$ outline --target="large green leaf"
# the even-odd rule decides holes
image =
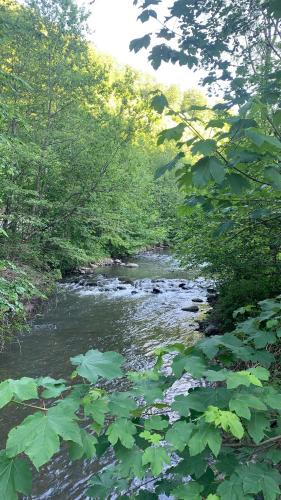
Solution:
[[[226,220],[220,224],[215,230],[212,235],[216,238],[220,237],[232,230],[235,225],[235,222],[231,220]]]
[[[118,491],[126,490],[128,486],[128,481],[119,478],[117,483],[113,468],[111,467],[105,470],[99,474],[93,476],[90,480],[89,484],[90,488],[87,490],[86,494],[92,498],[98,499],[100,500],[104,500],[108,498],[109,494],[114,493]]]
[[[213,179],[216,183],[221,184],[224,179],[226,172],[222,162],[213,156],[207,156],[202,158],[196,162],[193,168],[193,182],[195,186],[199,187],[203,187],[207,185],[209,181]]]
[[[53,455],[60,449],[60,437],[67,441],[73,441],[82,446],[80,429],[75,420],[76,417],[71,413],[66,412],[64,406],[57,405],[44,412],[37,412],[25,418],[21,424],[10,431],[7,442],[7,456],[13,457],[23,452],[28,456],[35,466],[37,468],[48,462]]]
[[[139,448],[135,447],[129,450],[125,448],[121,446],[117,446],[115,450],[116,456],[119,461],[118,469],[122,477],[127,478],[129,477],[142,479],[145,472],[142,465],[142,452]]]
[[[174,158],[167,163],[163,165],[162,165],[158,168],[157,169],[155,173],[155,178],[157,179],[163,175],[167,172],[173,170],[177,165],[180,159],[181,159],[185,156],[183,152],[179,152]]]
[[[168,101],[165,95],[163,94],[159,94],[155,96],[154,96],[151,102],[152,107],[159,113],[161,114],[168,105]]]
[[[108,401],[105,399],[98,399],[94,401],[86,402],[84,405],[84,411],[86,416],[91,416],[94,420],[96,422],[101,425],[103,425],[105,420],[105,416],[108,411]]]
[[[249,463],[251,464],[239,466],[236,471],[239,476],[242,480],[243,484],[243,489],[245,494],[251,494],[255,495],[259,493],[263,493],[264,500],[274,500],[278,497],[279,499],[280,491],[279,486],[281,483],[281,476],[279,472],[271,468],[265,464],[257,464]]]
[[[103,353],[97,350],[90,350],[84,355],[82,354],[75,357],[71,358],[71,362],[76,368],[77,373],[88,380],[93,384],[97,381],[100,376],[109,380],[117,377],[121,377],[122,375],[121,365],[123,364],[124,360],[123,356],[115,352],[107,352]]]
[[[145,429],[148,430],[163,430],[167,428],[169,424],[169,422],[165,419],[158,415],[153,415],[147,419],[145,419],[144,424]]]
[[[37,382],[38,386],[44,387],[45,389],[41,395],[41,397],[46,398],[53,398],[57,397],[61,394],[66,390],[67,390],[67,386],[65,384],[65,380],[63,379],[54,379],[51,377],[46,376],[48,377],[42,377],[38,379],[37,378]]]
[[[130,51],[134,51],[136,53],[140,51],[141,49],[146,48],[150,45],[151,39],[150,35],[146,35],[142,37],[137,39],[132,40],[129,45]]]
[[[277,190],[281,190],[281,173],[279,169],[275,166],[270,166],[266,168],[265,169],[265,178],[272,183],[273,187],[277,189]]]
[[[263,411],[267,409],[263,401],[254,395],[247,392],[237,392],[232,398],[229,403],[229,407],[231,411],[235,411],[236,414],[240,417],[246,418],[246,419],[250,420],[251,416],[250,408]]]
[[[164,447],[150,447],[146,448],[143,454],[142,459],[142,464],[145,465],[149,464],[153,475],[157,476],[161,473],[164,468],[164,466],[170,464],[170,458],[167,453]]]
[[[136,432],[136,428],[134,424],[130,421],[124,418],[121,418],[110,424],[108,428],[106,433],[111,444],[114,445],[119,441],[124,447],[129,449],[133,447],[135,441],[133,436]]]
[[[18,380],[9,379],[5,381],[0,384],[0,408],[4,407],[8,403],[12,400],[24,401],[26,400],[35,399],[38,397],[37,386],[36,382],[33,378],[24,377]]]
[[[21,493],[25,495],[29,495],[31,491],[32,481],[32,475],[27,463],[23,460],[18,458],[12,459],[7,456],[3,449],[0,453],[0,489],[1,499],[6,500],[17,500],[18,496],[17,493]]]
[[[172,366],[173,371],[177,377],[180,377],[183,373],[185,371],[189,373],[194,377],[198,378],[202,377],[203,374],[206,369],[206,365],[203,359],[198,356],[188,355],[179,355],[174,358]]]
[[[250,184],[248,180],[240,174],[236,173],[228,173],[225,178],[225,180],[223,186],[225,186],[229,185],[232,192],[239,195],[245,190],[246,190],[250,188]]]
[[[109,400],[109,404],[108,408],[111,413],[115,416],[120,417],[129,417],[132,411],[136,409],[137,405],[130,393],[114,393],[110,395]]]
[[[254,128],[250,128],[245,131],[245,134],[256,146],[261,147],[266,146],[272,148],[272,147],[278,149],[276,150],[281,150],[281,143],[276,137],[272,136],[268,136],[262,133],[259,129]]]
[[[76,442],[71,442],[69,448],[69,452],[71,460],[77,460],[83,458],[92,459],[96,454],[96,447],[97,441],[96,437],[90,434],[83,429],[80,430],[82,446]]]
[[[215,140],[211,139],[207,139],[205,140],[199,140],[194,143],[193,144],[191,148],[193,154],[196,154],[209,155],[216,151],[216,149],[217,145]]]
[[[207,444],[216,457],[221,449],[222,439],[219,430],[212,425],[207,424],[202,422],[199,425],[196,431],[193,435],[188,444],[189,450],[191,456],[195,456],[199,454],[204,451]]]
[[[217,490],[217,492],[219,495],[220,500],[253,500],[253,497],[244,494],[244,491],[242,486],[242,482],[237,476],[233,475],[229,480],[224,480],[219,486]]]
[[[172,445],[173,449],[176,450],[183,451],[187,445],[189,441],[191,435],[194,428],[194,424],[181,421],[179,421],[174,423],[170,429],[166,433],[165,439],[168,443]]]
[[[265,413],[255,412],[251,415],[251,418],[249,422],[247,422],[246,426],[249,434],[252,438],[255,443],[257,444],[261,442],[265,435],[265,431],[269,426],[269,421]]]
[[[232,412],[223,410],[213,406],[209,406],[204,414],[206,423],[213,423],[216,427],[220,427],[226,432],[230,432],[235,438],[241,439],[244,434],[244,430],[240,420],[236,414]]]
[[[185,123],[179,123],[179,124],[173,127],[160,132],[157,143],[159,145],[163,144],[164,141],[168,140],[168,141],[172,140],[179,141],[181,138],[184,132],[186,126]]]
[[[155,11],[151,9],[147,9],[149,10],[144,10],[138,17],[138,18],[142,23],[146,22],[151,18],[157,18],[157,15]]]
[[[263,399],[266,404],[271,408],[275,410],[281,410],[281,395],[280,391],[279,391],[273,387],[267,387],[264,391]]]
[[[200,484],[193,481],[191,481],[186,484],[182,484],[172,491],[172,494],[175,499],[182,500],[201,500],[202,498],[201,494],[205,487]]]

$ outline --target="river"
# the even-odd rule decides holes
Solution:
[[[47,375],[57,378],[66,377],[72,369],[68,358],[94,348],[103,351],[114,350],[125,356],[127,368],[137,370],[149,366],[152,361],[152,351],[158,346],[180,341],[191,344],[194,340],[198,313],[182,311],[183,307],[193,305],[192,299],[202,299],[205,303],[207,283],[201,278],[196,278],[194,272],[181,269],[175,259],[166,252],[146,252],[131,260],[138,265],[137,269],[117,266],[98,268],[89,275],[84,275],[78,279],[69,278],[59,285],[56,293],[49,302],[43,314],[37,316],[33,322],[31,332],[20,339],[19,343],[13,344],[8,352],[1,354],[0,379]],[[69,462],[66,454],[63,450],[50,464],[42,468],[39,473],[35,473],[31,499],[84,500],[88,478],[103,465],[97,462]],[[17,424],[25,415],[24,410],[14,406],[1,411],[1,437],[5,436],[9,428]],[[153,293],[153,288],[157,288],[161,293]],[[199,303],[200,311],[206,306]]]

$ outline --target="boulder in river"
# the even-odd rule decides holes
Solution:
[[[155,286],[152,290],[152,293],[155,294],[162,294],[163,292],[160,288],[156,287]]]
[[[131,293],[133,295],[138,294],[138,291],[134,290],[132,290]]]
[[[203,303],[204,302],[203,299],[199,298],[194,298],[193,297],[192,302],[199,303]]]
[[[177,286],[183,290],[189,290],[189,285],[188,287],[187,283],[181,283]]]
[[[216,294],[217,293],[215,289],[211,287],[208,287],[207,289],[207,293],[212,294]]]
[[[212,305],[216,302],[218,298],[218,294],[216,293],[211,293],[213,294],[208,294],[207,297],[207,302],[211,305]]]
[[[123,285],[119,285],[118,287],[117,285],[117,290],[126,290],[127,288],[127,287]]]
[[[211,324],[207,326],[204,331],[205,336],[209,336],[218,335],[220,332],[219,328],[215,325],[213,324]]]
[[[140,266],[138,264],[134,263],[127,263],[126,266],[128,268],[137,268]]]
[[[196,313],[197,312],[199,311],[199,307],[194,305],[192,306],[187,306],[182,308],[183,311]]]

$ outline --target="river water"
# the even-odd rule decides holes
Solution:
[[[164,252],[146,252],[132,259],[140,267],[130,268],[118,266],[99,268],[89,275],[83,275],[77,279],[69,278],[58,286],[57,292],[49,302],[43,314],[36,317],[30,333],[26,335],[5,354],[1,354],[0,379],[28,376],[34,377],[48,375],[56,378],[67,377],[72,371],[69,358],[93,348],[103,351],[114,350],[125,356],[127,368],[135,370],[145,368],[151,364],[153,359],[153,349],[159,346],[180,341],[192,344],[196,335],[196,321],[199,314],[183,311],[181,307],[193,305],[192,299],[202,299],[205,303],[207,283],[201,278],[196,278],[194,272],[182,270],[172,256]],[[97,462],[69,462],[66,452],[62,451],[49,465],[42,468],[39,473],[35,473],[31,499],[81,500],[86,498],[85,494],[88,478],[103,465]],[[25,415],[24,410],[13,406],[1,411],[1,441],[11,427],[20,422]],[[153,293],[153,288],[157,288],[161,293]],[[199,303],[202,312],[206,306]]]

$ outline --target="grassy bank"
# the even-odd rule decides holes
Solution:
[[[58,272],[47,272],[40,269],[35,269],[30,266],[15,262],[4,260],[0,260],[0,353],[4,350],[9,342],[16,338],[17,335],[29,329],[28,321],[32,318],[42,303],[54,289],[56,280],[60,277]]]

